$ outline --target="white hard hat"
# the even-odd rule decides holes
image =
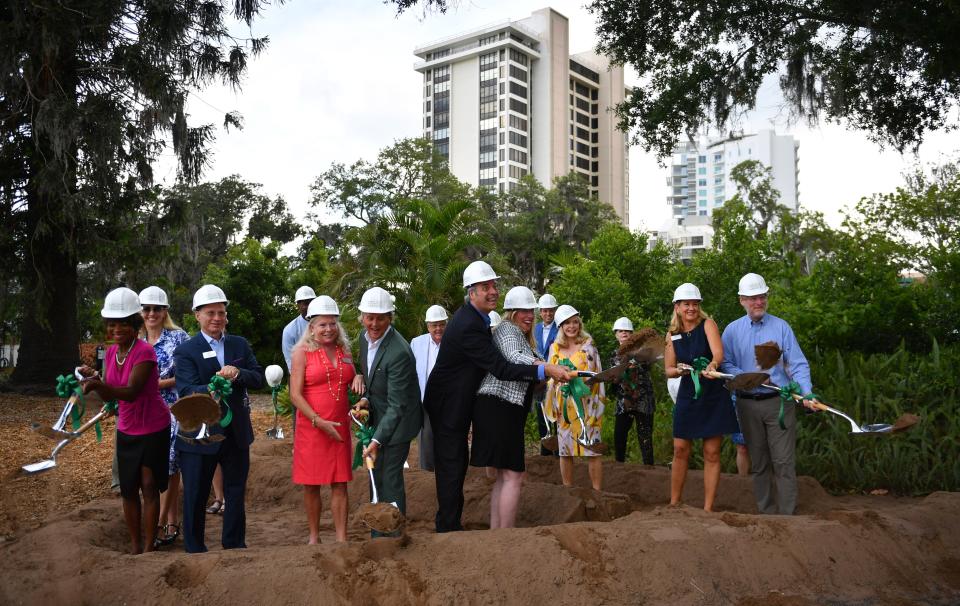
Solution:
[[[326,295],[322,295],[313,299],[308,306],[307,311],[306,318],[310,319],[316,316],[324,315],[333,316],[340,316],[340,311],[338,305],[332,298]]]
[[[612,330],[615,331],[624,330],[632,332],[635,329],[630,319],[626,317],[620,317],[614,322]]]
[[[477,283],[498,279],[498,277],[490,265],[483,261],[478,260],[469,264],[465,270],[463,276],[463,287],[466,288]]]
[[[157,286],[149,286],[141,291],[139,294],[139,300],[141,305],[159,305],[169,307],[168,296],[164,290]]]
[[[501,323],[502,319],[499,313],[495,311],[489,311],[490,324],[490,328],[495,328]]]
[[[702,297],[698,287],[691,283],[683,283],[675,290],[673,298],[674,303],[685,300],[694,300],[701,301]]]
[[[740,279],[739,284],[738,294],[742,296],[753,296],[767,293],[769,289],[764,279],[761,275],[753,273],[748,273]]]
[[[126,318],[141,311],[141,306],[137,294],[131,289],[124,287],[120,287],[109,292],[105,298],[103,308],[100,315],[104,318],[113,319]]]
[[[222,289],[214,285],[207,284],[200,287],[195,293],[193,299],[193,305],[192,309],[195,311],[199,308],[208,304],[219,303],[230,304]]]
[[[536,309],[538,306],[534,293],[528,288],[524,286],[515,286],[508,291],[505,297],[503,308],[506,310],[513,310],[518,309],[529,310]]]
[[[279,365],[268,365],[264,372],[267,384],[271,387],[275,387],[281,383],[284,377],[284,371]]]
[[[298,302],[304,300],[308,300],[316,298],[315,291],[310,287],[305,285],[298,288],[295,294],[295,301]]]
[[[557,310],[555,316],[555,320],[558,326],[563,324],[566,320],[580,313],[572,306],[564,304],[566,305],[560,305]]]
[[[545,294],[540,297],[538,303],[538,307],[542,309],[545,308],[549,309],[558,307],[558,302],[556,298],[551,294]]]
[[[394,299],[385,289],[378,287],[373,287],[364,292],[358,306],[359,311],[366,313],[390,313],[395,311]]]
[[[441,305],[432,305],[427,309],[425,319],[426,322],[439,322],[448,320],[448,316],[446,311]]]

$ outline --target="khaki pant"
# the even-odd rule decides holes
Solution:
[[[759,512],[767,514],[791,515],[795,512],[798,492],[795,467],[796,429],[796,411],[793,402],[785,404],[784,413],[785,430],[780,428],[778,421],[781,400],[778,395],[762,400],[738,398],[736,404],[740,425],[750,457],[755,497]]]

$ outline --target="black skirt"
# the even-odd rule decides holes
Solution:
[[[519,472],[525,471],[525,454],[524,433],[527,411],[527,407],[514,404],[497,397],[483,394],[476,396],[473,419],[473,433],[470,464],[479,467],[491,467]]]
[[[141,435],[132,435],[117,431],[116,444],[120,490],[123,498],[131,499],[138,498],[141,486],[141,467],[147,467],[152,471],[154,482],[160,492],[164,492],[168,485],[168,475],[170,439],[170,428],[168,426],[157,432]]]

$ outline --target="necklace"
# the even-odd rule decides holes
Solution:
[[[343,373],[342,352],[341,348],[337,347],[335,351],[335,357],[337,364],[337,370],[336,391],[331,386],[331,376],[329,359],[325,349],[321,348],[324,360],[324,369],[326,374],[328,391],[334,398],[335,402],[339,401],[342,387],[342,377]]]
[[[121,360],[120,350],[119,345],[115,354],[115,360],[118,367],[119,368],[123,366],[135,342],[135,339],[130,345],[127,350],[123,355]]]

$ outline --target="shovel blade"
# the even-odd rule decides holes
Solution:
[[[56,461],[52,459],[48,459],[35,463],[22,466],[22,470],[27,474],[37,474],[52,469],[56,467]]]
[[[45,437],[56,440],[62,440],[71,437],[70,432],[62,431],[56,429],[48,426],[35,422],[30,425],[30,430]]]
[[[860,427],[860,431],[851,433],[862,435],[873,435],[891,433],[893,430],[893,425],[889,424],[868,424]]]

